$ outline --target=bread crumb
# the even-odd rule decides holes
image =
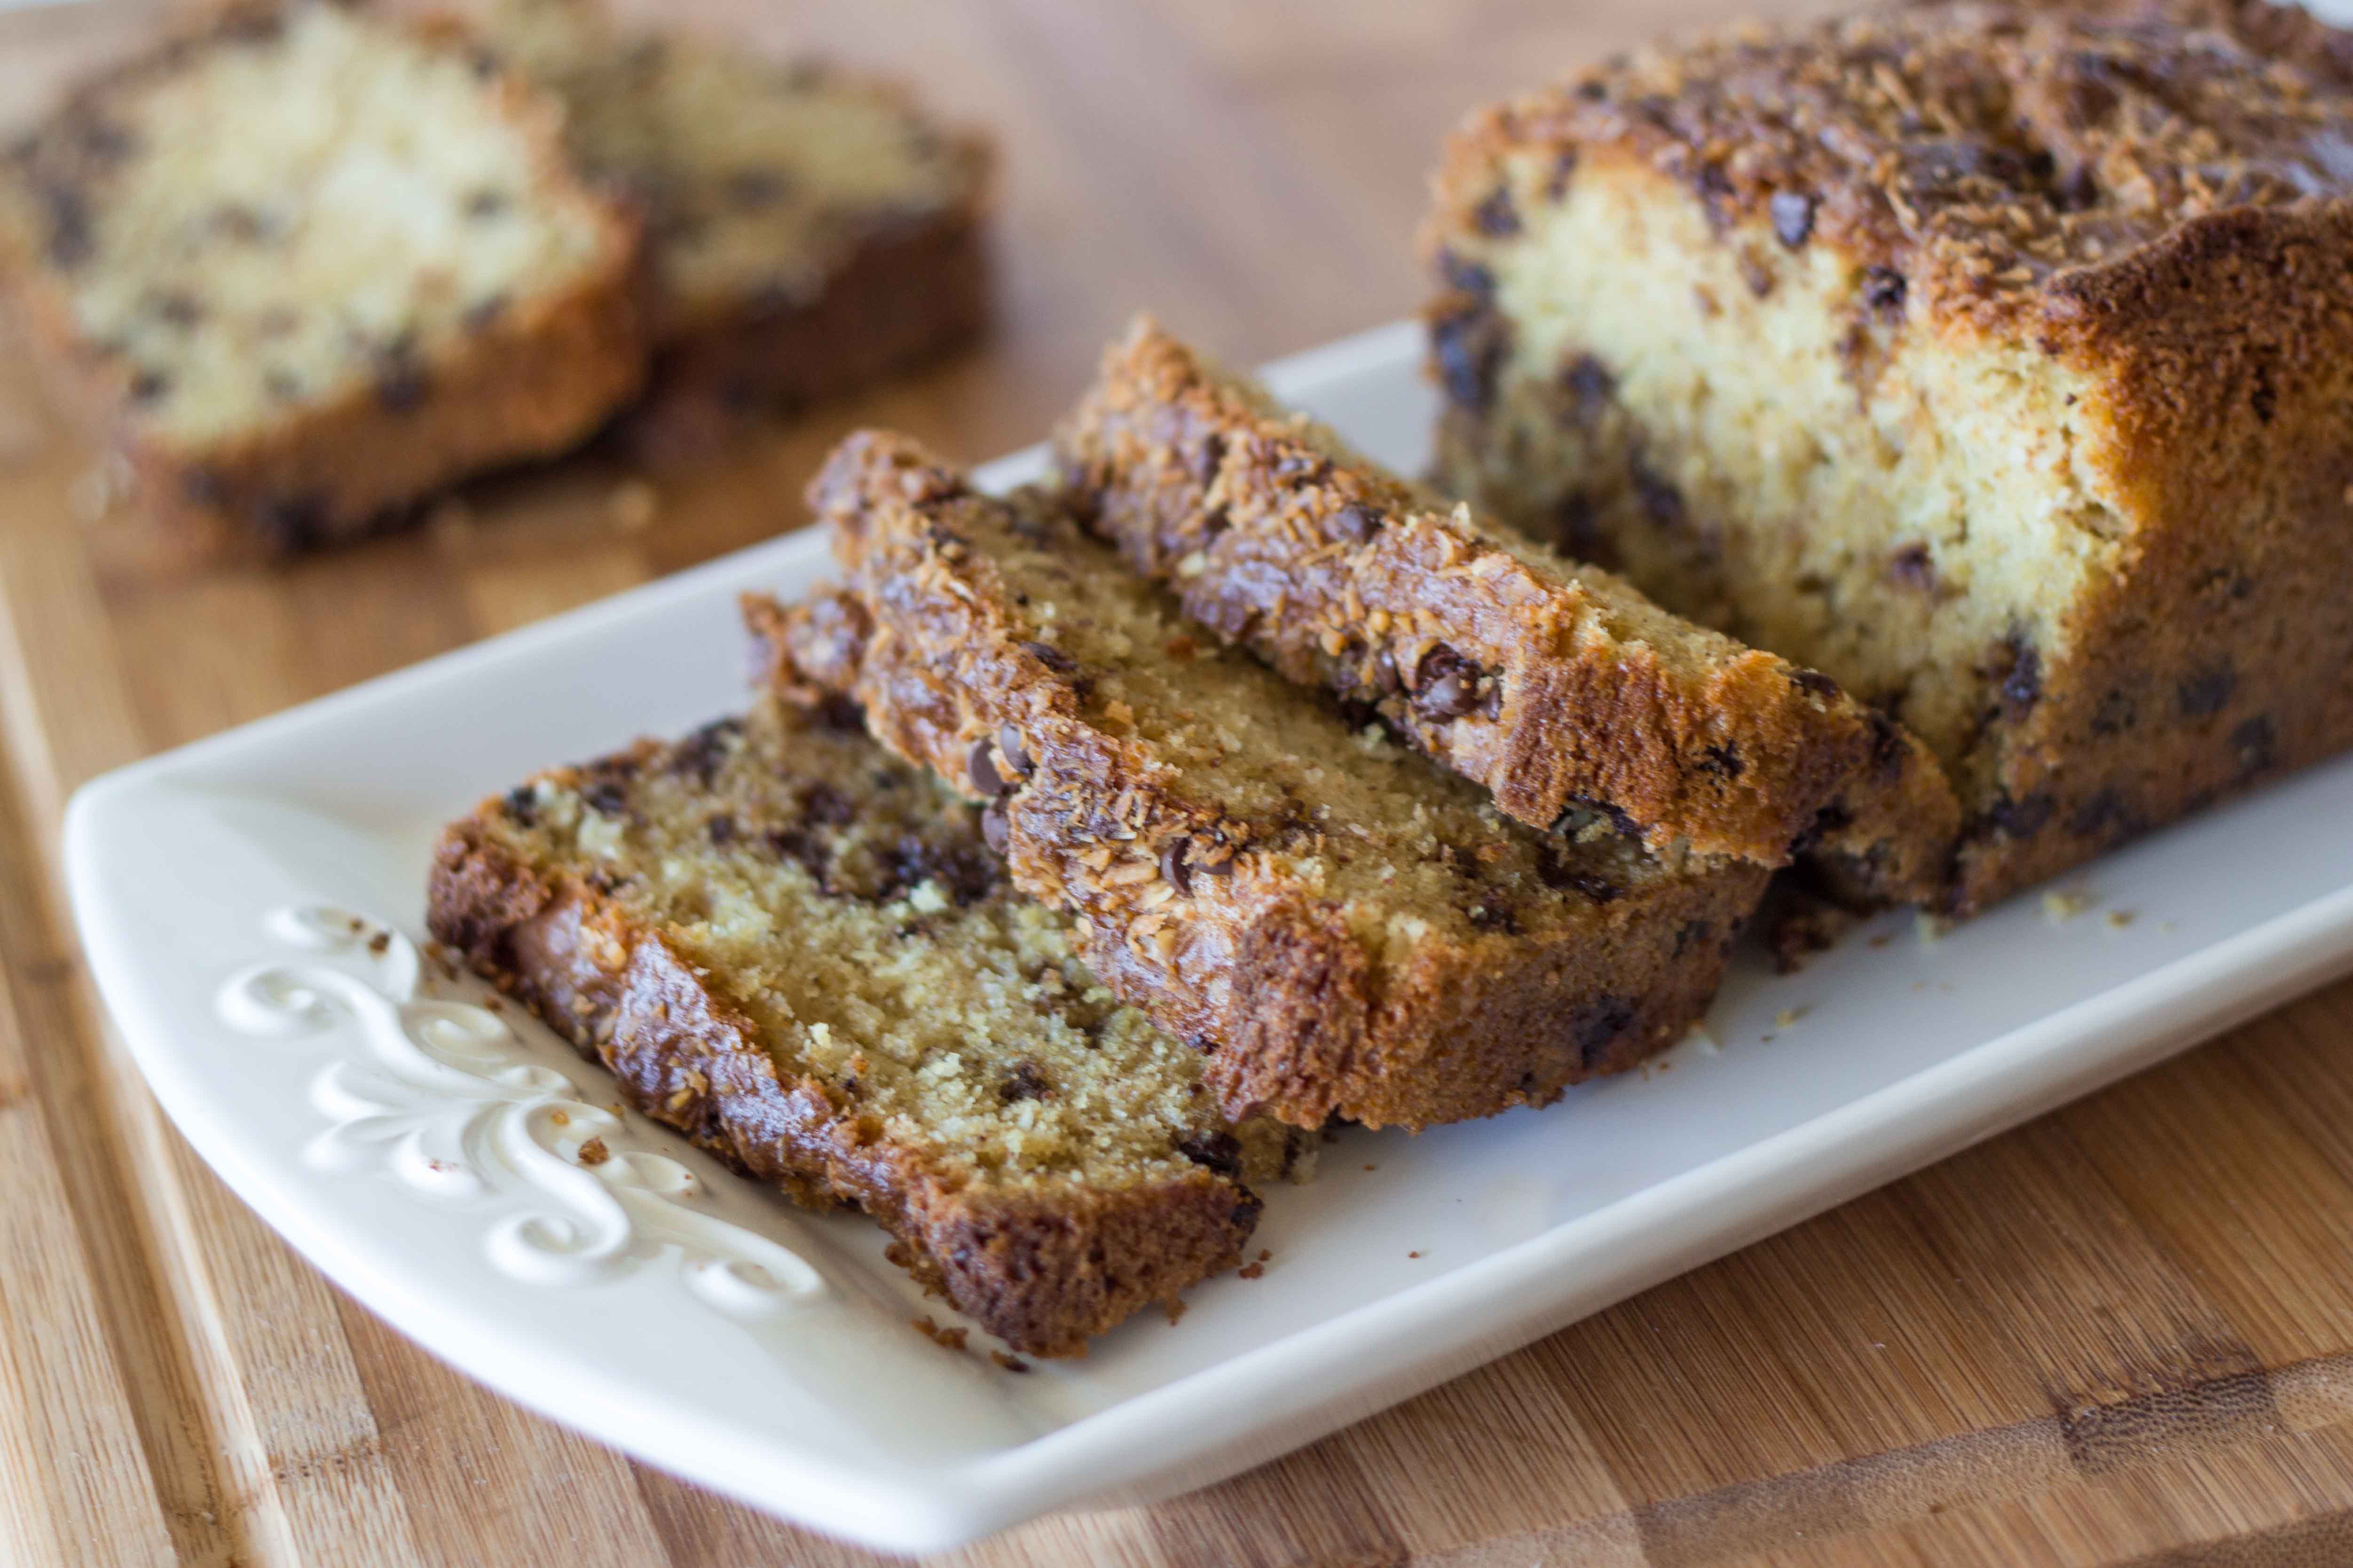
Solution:
[[[1271,1259],[1272,1255],[1271,1249],[1262,1248],[1257,1256],[1259,1261],[1263,1262]]]
[[[1868,945],[1874,949],[1884,948],[1892,940],[1892,933],[1882,932],[1868,939]]]
[[[581,1165],[592,1168],[605,1163],[610,1157],[610,1152],[601,1137],[592,1136],[582,1142],[577,1151],[577,1156]]]
[[[613,488],[607,500],[607,513],[616,528],[624,532],[641,531],[654,521],[659,507],[659,494],[649,481],[639,478],[624,481]]]
[[[961,1352],[966,1348],[966,1341],[970,1331],[965,1327],[947,1328],[938,1324],[932,1316],[926,1314],[910,1321],[915,1329],[935,1343],[945,1349]]]
[[[2123,910],[2109,910],[2104,917],[2105,924],[2111,929],[2121,930],[2132,924],[2136,917],[2135,911]]]
[[[1262,1277],[1266,1271],[1263,1261],[1254,1261],[1242,1267],[1238,1272],[1240,1278],[1246,1279],[1256,1279]]]
[[[989,1358],[998,1366],[1010,1373],[1026,1373],[1031,1370],[1030,1364],[1000,1350],[991,1350]]]
[[[551,1110],[549,1117],[551,1124],[559,1127],[568,1125],[570,1119],[568,1112],[559,1107]]]
[[[1187,1303],[1180,1299],[1172,1299],[1164,1304],[1167,1321],[1172,1327],[1177,1324],[1187,1310]]]
[[[1803,1006],[1782,1008],[1776,1014],[1775,1022],[1777,1029],[1788,1029],[1809,1014],[1810,1008]]]
[[[2092,907],[2095,900],[2091,894],[2072,890],[2063,891],[2054,890],[2042,894],[2042,906],[2046,921],[2053,924],[2064,923],[2076,918]]]
[[[1364,1165],[1363,1169],[1368,1173],[1376,1171],[1377,1168],[1377,1164],[1368,1163]]]
[[[1925,946],[1932,946],[1942,941],[1952,928],[1952,922],[1944,917],[1921,912],[1915,915],[1915,929],[1918,942]]]
[[[1418,1259],[1422,1257],[1422,1253],[1418,1250],[1412,1250],[1408,1253],[1409,1259]]]

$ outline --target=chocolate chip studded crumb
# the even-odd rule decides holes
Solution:
[[[1071,912],[1108,986],[1208,1047],[1208,1082],[1231,1110],[1261,1108],[1303,1126],[1340,1114],[1380,1124],[1419,1124],[1551,1099],[1572,1079],[1620,1068],[1679,1035],[1723,960],[1716,951],[1671,960],[1673,935],[1690,918],[1731,921],[1755,896],[1766,869],[1654,856],[1636,834],[1546,835],[1504,816],[1477,787],[1434,769],[1326,693],[1288,682],[1240,650],[1209,646],[1181,662],[1161,652],[1174,635],[1208,638],[1163,591],[1139,579],[1048,497],[1031,491],[1004,502],[978,495],[909,439],[874,431],[843,444],[810,490],[849,574],[845,590],[795,608],[754,601],[750,614],[783,689],[839,689],[870,704],[876,733],[971,797],[1004,802],[989,831],[1022,887]],[[1476,725],[1495,681],[1473,661],[1434,645],[1403,653],[1421,704]],[[1605,1040],[1582,1038],[1579,1009],[1604,995],[1623,1014]],[[998,763],[997,741],[1015,722],[1032,771],[1016,782]],[[1294,466],[1308,486],[1340,483],[1339,465],[1305,447]],[[1408,1064],[1441,1056],[1453,1066],[1424,1075]],[[1065,669],[1034,653],[1050,633]]]
[[[1258,1216],[1257,1186],[1308,1173],[1310,1141],[1265,1119],[1228,1119],[1203,1091],[1201,1055],[1112,999],[1077,954],[1069,921],[1013,893],[980,841],[980,813],[825,710],[771,702],[751,715],[541,776],[449,829],[438,854],[429,905],[434,932],[611,1068],[634,1104],[723,1157],[816,1205],[857,1205],[892,1227],[897,1258],[923,1281],[1023,1354],[1075,1354],[1089,1337],[1237,1262]],[[597,812],[586,798],[604,786],[626,790],[626,811]],[[527,821],[509,811],[512,797],[531,802]]]

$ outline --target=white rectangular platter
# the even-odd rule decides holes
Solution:
[[[1085,1361],[1013,1372],[914,1332],[924,1302],[860,1218],[799,1213],[634,1115],[613,1117],[601,1075],[527,1019],[462,1005],[484,993],[417,963],[427,857],[438,825],[536,768],[700,723],[744,701],[739,590],[797,592],[826,571],[822,541],[798,533],[106,776],[76,797],[66,829],[73,907],[103,995],[168,1114],[238,1194],[340,1286],[438,1354],[512,1397],[657,1465],[813,1527],[888,1549],[940,1549],[1047,1510],[1163,1496],[1234,1473],[2192,1043],[2353,965],[2353,758],[2315,770],[2126,849],[2063,883],[2092,908],[2059,921],[2031,894],[1930,943],[1905,915],[1883,918],[1789,978],[1745,955],[1706,1026],[1658,1068],[1576,1091],[1556,1107],[1420,1135],[1347,1133],[1311,1184],[1267,1194],[1264,1277],[1208,1281],[1176,1326],[1152,1315],[1109,1335]],[[1399,323],[1274,366],[1276,389],[1405,468],[1422,465],[1432,412],[1414,326]],[[984,479],[1003,486],[1038,471],[1035,451],[991,466]],[[595,1134],[616,1156],[591,1168],[576,1152]]]

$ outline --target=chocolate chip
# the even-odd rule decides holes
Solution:
[[[509,792],[502,802],[505,815],[519,826],[529,827],[537,820],[537,797],[535,788],[531,785],[519,785]]]
[[[2040,792],[2031,794],[2021,800],[2015,800],[2005,791],[1986,812],[1983,819],[1986,826],[2013,839],[2024,840],[2034,837],[2047,825],[2055,809],[2055,802],[2050,794]]]
[[[985,737],[973,742],[966,756],[966,770],[974,792],[985,797],[995,797],[1008,792],[1013,785],[997,768],[991,742]]]
[[[865,733],[865,721],[862,709],[855,700],[839,693],[828,693],[807,710],[809,716],[820,728],[845,735],[861,735]]]
[[[129,384],[128,395],[134,404],[144,404],[158,401],[167,395],[172,384],[172,377],[162,370],[145,369],[135,374]]]
[[[1728,780],[1738,779],[1744,771],[1744,764],[1736,742],[1719,745],[1711,744],[1705,748],[1698,767],[1703,772],[1715,774]]]
[[[793,184],[786,172],[771,167],[751,167],[732,171],[725,176],[723,186],[726,198],[730,205],[741,210],[754,211],[771,208],[786,198]]]
[[[1820,671],[1800,668],[1793,671],[1790,676],[1792,682],[1802,689],[1821,698],[1826,701],[1835,701],[1842,693],[1838,681]]]
[[[2021,631],[2012,630],[1997,647],[1997,657],[1990,672],[1998,680],[1998,689],[2003,711],[2013,721],[2022,719],[2042,696],[2040,654]]]
[[[1048,644],[1033,640],[1023,640],[1018,646],[1055,673],[1068,677],[1076,674],[1080,667],[1077,660],[1063,651]]]
[[[1866,307],[1888,325],[1900,325],[1905,318],[1908,284],[1902,273],[1883,266],[1874,266],[1865,270],[1862,286],[1862,298]]]
[[[1442,642],[1426,651],[1415,668],[1413,706],[1424,718],[1436,721],[1447,721],[1466,716],[1479,705],[1480,668]]]
[[[1050,1084],[1035,1064],[1025,1060],[1018,1063],[997,1088],[999,1102],[1008,1104],[1029,1100],[1042,1100],[1050,1098],[1052,1092]]]
[[[156,313],[166,323],[184,330],[194,326],[201,321],[206,313],[203,304],[196,298],[183,291],[174,291],[159,298],[156,306]]]
[[[1188,468],[1197,483],[1206,486],[1212,482],[1221,467],[1226,448],[1224,437],[1211,431],[1187,455]]]
[[[2105,786],[2085,798],[2070,818],[2067,827],[2073,836],[2084,838],[2101,838],[2118,829],[2126,827],[2130,820],[2129,807],[2123,794],[2115,786]]]
[[[49,183],[40,187],[39,197],[47,215],[48,230],[46,249],[50,263],[61,269],[71,270],[90,259],[95,249],[95,236],[87,199],[79,188],[60,183]]]
[[[1673,527],[1683,523],[1687,515],[1683,497],[1677,487],[1648,467],[1639,457],[1630,462],[1630,475],[1640,506],[1652,522],[1662,527]]]
[[[1538,841],[1535,851],[1535,868],[1539,880],[1554,890],[1575,890],[1597,904],[1605,904],[1620,897],[1623,889],[1602,877],[1580,870],[1571,865],[1556,843],[1546,839]]]
[[[1642,826],[1622,809],[1612,804],[1582,795],[1571,795],[1566,797],[1563,816],[1556,825],[1556,830],[1574,835],[1594,819],[1605,821],[1622,837],[1638,840],[1643,837]]]
[[[1468,920],[1474,929],[1482,931],[1495,931],[1509,934],[1520,934],[1521,924],[1514,911],[1492,900],[1472,907],[1468,912]]]
[[[2271,768],[2276,763],[2276,735],[2274,721],[2268,715],[2260,715],[2246,721],[2235,728],[2231,736],[2231,743],[2237,756],[2239,773],[2242,776]]]
[[[1578,489],[1567,492],[1556,503],[1551,516],[1557,546],[1575,560],[1607,568],[1616,563],[1616,550],[1598,524],[1598,510],[1586,491]]]
[[[603,779],[586,784],[580,790],[580,798],[585,805],[603,816],[611,816],[622,815],[627,807],[628,795],[626,787],[616,780]]]
[[[1241,1145],[1232,1133],[1221,1131],[1190,1132],[1175,1142],[1175,1151],[1195,1163],[1226,1178],[1238,1178],[1241,1173]]]
[[[733,816],[722,813],[712,816],[706,822],[706,832],[711,845],[719,847],[724,847],[733,843],[738,836],[738,823]]]
[[[2200,718],[2217,713],[2229,703],[2235,687],[2235,672],[2227,662],[2216,668],[2193,676],[2178,684],[2177,698],[2180,712],[2187,718]]]
[[[470,193],[465,200],[463,210],[468,218],[479,221],[488,219],[505,212],[512,205],[512,199],[507,193],[494,188],[482,188]]]
[[[1589,353],[1579,353],[1565,367],[1560,377],[1561,384],[1571,395],[1573,417],[1580,427],[1589,431],[1598,426],[1609,410],[1616,394],[1616,376],[1599,360]]]
[[[727,752],[729,740],[742,730],[740,721],[724,719],[709,723],[691,732],[675,747],[669,764],[672,772],[694,776],[703,787],[710,787]]]
[[[1573,149],[1567,149],[1556,154],[1546,182],[1545,190],[1548,199],[1556,202],[1564,197],[1578,165],[1577,153]]]
[[[378,374],[373,386],[378,405],[389,413],[409,413],[425,403],[429,391],[429,384],[423,367],[404,353],[393,358]]]
[[[997,745],[1003,766],[1015,777],[1027,779],[1034,770],[1034,763],[1027,752],[1020,731],[1009,723],[1000,727],[997,735]]]
[[[877,894],[877,901],[887,901],[926,882],[937,883],[959,907],[971,904],[988,895],[996,886],[998,871],[996,864],[973,851],[968,843],[944,846],[936,845],[914,834],[904,835],[885,858],[886,880]]]
[[[1365,506],[1352,503],[1339,509],[1330,519],[1332,530],[1338,537],[1359,545],[1368,542],[1383,525],[1378,515]]]
[[[1576,1009],[1569,1017],[1570,1035],[1579,1052],[1581,1068],[1588,1073],[1599,1070],[1606,1063],[1609,1048],[1634,1025],[1639,1012],[1631,1000],[1621,996],[1606,995]]]
[[[1499,187],[1482,199],[1473,212],[1473,222],[1480,232],[1490,237],[1500,237],[1514,235],[1520,231],[1521,221],[1509,189]]]
[[[1937,574],[1930,548],[1926,542],[1915,542],[1899,547],[1889,555],[1885,574],[1887,580],[1895,585],[1934,595],[1937,583]]]
[[[1489,307],[1479,305],[1469,309],[1442,314],[1431,321],[1432,352],[1449,400],[1468,410],[1482,411],[1489,406],[1504,345],[1500,318]]]
[[[805,820],[823,826],[843,827],[852,825],[860,816],[859,806],[852,798],[828,783],[819,781],[811,784],[799,793],[798,803]]]
[[[1168,842],[1162,849],[1159,859],[1161,877],[1170,884],[1180,897],[1189,897],[1192,890],[1192,879],[1188,861],[1191,841],[1188,835],[1180,835]]]
[[[1681,958],[1690,947],[1696,943],[1704,943],[1713,937],[1713,925],[1711,921],[1703,919],[1687,921],[1677,929],[1671,957]]]
[[[1491,271],[1483,265],[1465,259],[1451,249],[1441,248],[1437,258],[1440,275],[1449,287],[1475,296],[1483,301],[1493,299],[1495,280]]]
[[[257,508],[253,518],[258,528],[274,546],[283,551],[297,550],[316,542],[323,536],[331,508],[325,497],[313,492],[266,499]]]
[[[1777,237],[1783,245],[1794,250],[1802,247],[1810,237],[1813,230],[1816,203],[1811,195],[1797,192],[1777,192],[1770,197],[1769,209],[1771,222]]]
[[[2137,722],[2137,705],[2132,698],[2122,689],[2112,689],[2102,698],[2090,721],[2093,732],[2105,735],[2116,734],[2133,729]]]
[[[1009,838],[1009,816],[1002,798],[990,803],[981,813],[980,825],[984,841],[990,850],[1001,857],[1008,853]]]
[[[2278,396],[2269,366],[2259,362],[2253,368],[2254,384],[2250,395],[2250,405],[2259,422],[2265,425],[2272,423],[2276,415]]]

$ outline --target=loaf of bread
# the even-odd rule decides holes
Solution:
[[[1239,1259],[1261,1206],[1248,1184],[1305,1173],[1314,1136],[1262,1120],[1229,1123],[1203,1087],[1200,1057],[1115,1001],[1074,955],[1067,921],[1013,891],[979,831],[979,812],[868,741],[856,712],[769,704],[666,745],[649,742],[595,763],[541,774],[448,828],[438,851],[428,895],[432,933],[613,1071],[632,1104],[731,1163],[814,1205],[857,1205],[892,1233],[898,1261],[1014,1348],[1041,1356],[1077,1353],[1090,1337]]]
[[[490,40],[523,70],[554,88],[570,106],[567,141],[586,171],[627,194],[644,214],[654,294],[656,401],[713,396],[731,407],[788,406],[842,392],[971,338],[985,321],[988,296],[982,213],[992,153],[985,138],[941,127],[895,84],[839,70],[814,59],[771,60],[745,48],[681,35],[619,33],[597,0],[499,0],[472,13]]]
[[[1757,903],[1768,871],[1746,861],[1706,867],[1656,853],[1599,819],[1571,834],[1538,832],[1504,816],[1488,795],[1217,639],[1039,493],[991,500],[905,438],[868,432],[843,444],[810,489],[811,504],[830,525],[849,587],[791,610],[756,598],[748,607],[779,688],[852,696],[883,743],[990,805],[987,822],[1023,889],[1075,917],[1082,955],[1113,991],[1205,1052],[1205,1073],[1231,1118],[1265,1111],[1303,1127],[1335,1117],[1416,1127],[1552,1101],[1571,1082],[1627,1067],[1683,1037],[1714,994],[1731,939]]]
[[[1062,499],[1137,569],[1174,588],[1188,614],[1300,682],[1330,687],[1436,759],[1490,789],[1506,813],[1539,827],[1597,814],[1631,824],[1652,847],[1784,866],[1797,848],[1829,865],[1835,882],[1875,901],[1919,900],[1938,889],[1957,826],[1958,810],[1935,759],[1884,716],[1845,697],[1831,679],[1665,614],[1628,584],[1482,521],[1353,450],[1326,426],[1282,409],[1254,382],[1221,370],[1145,319],[1107,352],[1098,381],[1057,434]]]
[[[1724,37],[1627,58],[1472,118],[1450,144],[1429,229],[1434,370],[1445,394],[1440,472],[1449,489],[1577,556],[1616,567],[1666,606],[1825,672],[1920,735],[1948,772],[1967,814],[1947,898],[1963,911],[2353,741],[2352,449],[2343,414],[2353,393],[2353,122],[2346,37],[2255,0],[2117,0],[2078,6],[1935,5]]]
[[[576,178],[561,145],[561,108],[445,29],[409,29],[314,0],[240,8],[80,89],[0,162],[0,272],[43,343],[134,464],[151,509],[178,542],[284,552],[346,538],[391,521],[439,487],[482,468],[561,451],[591,432],[638,388],[644,370],[643,326],[633,287],[636,231],[620,209]]]

